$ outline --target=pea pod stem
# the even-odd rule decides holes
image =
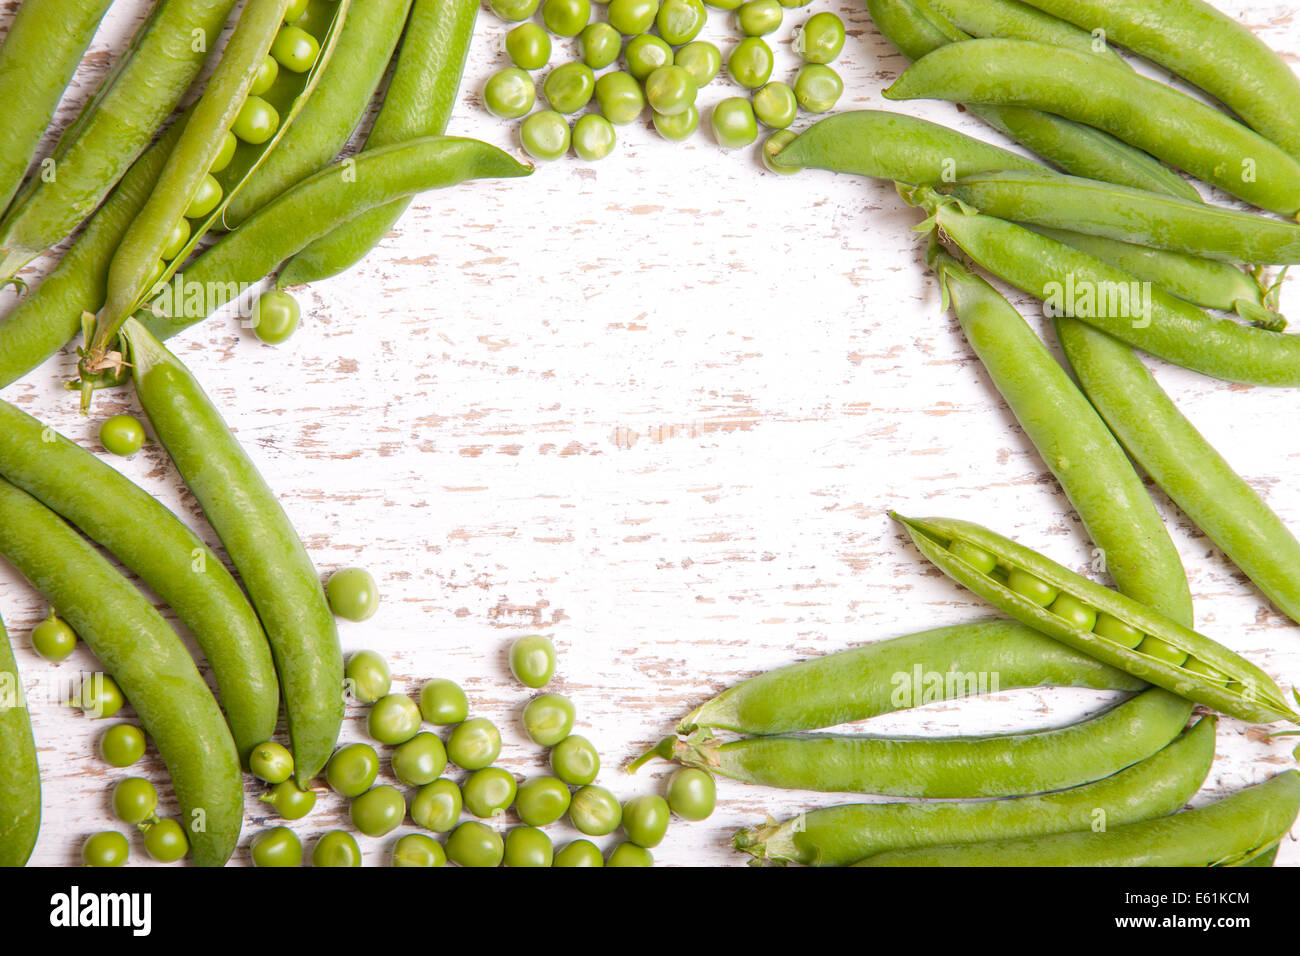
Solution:
[[[23,684],[4,625],[0,619],[0,767],[5,768],[0,780],[0,867],[19,867],[25,865],[36,843],[40,826],[42,803],[37,753]]]

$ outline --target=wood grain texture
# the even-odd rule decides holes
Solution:
[[[1091,548],[1067,502],[983,373],[923,268],[914,214],[883,184],[815,171],[783,178],[763,171],[753,148],[727,154],[704,132],[670,145],[645,120],[621,129],[615,154],[595,166],[571,158],[539,168],[530,180],[478,183],[420,197],[392,235],[351,273],[301,291],[303,330],[282,348],[260,345],[229,307],[174,342],[280,495],[321,572],[362,564],[380,579],[385,604],[373,620],[342,626],[345,651],[373,648],[390,659],[397,689],[413,692],[433,675],[461,681],[476,712],[504,728],[503,764],[523,775],[542,771],[546,756],[524,738],[518,713],[529,695],[510,678],[504,656],[511,638],[536,631],[553,636],[562,657],[554,689],[575,699],[580,731],[597,742],[606,764],[600,781],[625,798],[662,787],[664,764],[629,778],[619,768],[705,697],[757,671],[869,641],[990,615],[986,607],[926,566],[885,515],[888,509],[971,518],[1085,571]],[[84,648],[56,668],[33,655],[26,634],[47,610],[33,590],[1,567],[0,600],[31,695],[45,790],[45,821],[35,863],[75,863],[85,834],[113,827],[108,791],[118,777],[94,752],[102,727],[59,704],[61,684],[95,664]],[[1156,374],[1193,421],[1293,527],[1300,527],[1300,436],[1293,427],[1295,393],[1229,385],[1157,364]],[[1188,567],[1200,629],[1246,655],[1288,686],[1300,671],[1300,634],[1157,490],[1153,493]],[[1104,694],[1043,690],[1006,693],[872,721],[879,732],[974,733],[1066,723],[1100,706]],[[719,780],[720,810],[706,823],[674,825],[655,857],[663,864],[739,864],[727,842],[735,827],[846,800],[840,795],[772,792]],[[788,15],[777,37],[777,79],[794,76],[789,31],[817,9],[834,9],[847,23],[842,108],[887,107],[879,93],[904,65],[854,0],[819,0]],[[100,395],[88,420],[61,387],[76,362],[66,351],[2,395],[98,453],[97,422],[137,406],[129,391]],[[1289,742],[1225,718],[1213,770],[1198,805],[1292,766]],[[494,120],[479,105],[483,81],[504,63],[504,26],[484,9],[451,131],[518,149],[517,124]],[[217,541],[160,449],[112,462],[174,509],[211,544]],[[121,0],[58,116],[66,124],[137,22],[143,3]],[[1260,1],[1221,4],[1295,61],[1300,37],[1287,4]],[[293,826],[306,840],[347,821],[343,800],[325,793],[311,816]],[[905,109],[993,140],[996,134],[943,103],[904,104]],[[247,863],[247,838],[269,818],[248,785],[249,823],[236,862]],[[729,16],[711,9],[705,38],[735,43]],[[159,783],[168,813],[176,807],[153,752],[137,769]],[[360,840],[368,863],[383,863],[394,836]],[[701,92],[702,110],[737,90],[721,78]],[[363,708],[349,706],[345,740],[365,739]],[[1016,297],[1038,330],[1051,333],[1031,302]],[[558,41],[552,64],[574,58],[572,41]],[[1300,863],[1300,850],[1287,840],[1278,865]],[[147,862],[137,836],[132,862]]]

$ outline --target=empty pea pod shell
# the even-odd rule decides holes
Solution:
[[[975,523],[945,518],[913,519],[890,513],[906,530],[917,547],[941,571],[1016,619],[1080,651],[1171,692],[1244,720],[1263,722],[1300,720],[1286,703],[1282,691],[1264,671],[1231,650],[1128,597],[1085,578],[1034,551]],[[1171,645],[1227,678],[1226,686],[1180,665],[1170,664],[1091,631],[1080,630],[1056,614],[1013,591],[998,578],[975,567],[949,549],[958,542],[989,554],[997,561],[996,568],[1022,570],[1095,611],[1109,615],[1140,633]]]
[[[36,750],[24,688],[2,619],[0,622],[0,767],[5,768],[0,780],[0,867],[16,867],[25,865],[35,845],[41,820],[41,789]]]

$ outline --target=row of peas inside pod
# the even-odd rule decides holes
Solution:
[[[504,21],[517,23],[505,33],[501,48],[511,64],[490,76],[482,92],[486,110],[503,119],[521,119],[518,136],[525,151],[537,161],[554,161],[573,150],[579,158],[593,162],[611,154],[617,142],[616,127],[634,124],[649,106],[654,129],[669,141],[687,141],[701,126],[699,94],[724,71],[724,50],[701,35],[709,20],[709,9],[699,0],[612,0],[605,6],[606,20],[599,19],[589,0],[491,0],[491,8]],[[767,159],[794,137],[789,130],[800,112],[823,113],[832,109],[843,93],[843,81],[831,66],[846,42],[841,18],[827,11],[813,13],[791,31],[790,46],[802,63],[789,82],[771,79],[777,62],[770,40],[784,24],[786,8],[806,7],[808,0],[717,0],[714,19],[736,36],[725,53],[725,83],[745,92],[725,97],[713,105],[708,120],[715,143],[727,149],[744,148],[757,140],[760,124],[776,132],[762,156],[768,169],[784,173]],[[548,108],[538,109],[536,72],[545,71],[540,92]],[[552,67],[561,48],[573,57]]]

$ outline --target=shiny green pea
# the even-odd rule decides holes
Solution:
[[[189,842],[186,834],[179,822],[170,818],[164,818],[142,825],[144,846],[148,856],[157,862],[166,863],[176,862],[184,857],[189,849]]]
[[[201,219],[207,216],[216,209],[223,197],[223,192],[221,186],[211,174],[205,174],[184,213],[186,219]]]
[[[507,833],[504,842],[504,865],[508,867],[552,867],[554,853],[552,841],[545,832],[530,826],[512,827]]]
[[[325,775],[327,784],[337,793],[346,798],[355,798],[366,792],[377,778],[380,764],[378,754],[374,748],[364,743],[352,743],[341,748],[332,755],[326,766]]]
[[[1048,608],[1052,612],[1066,621],[1071,626],[1082,631],[1092,631],[1096,624],[1098,615],[1096,609],[1092,608],[1070,594],[1061,593]]]
[[[506,35],[505,44],[507,54],[516,67],[525,70],[539,70],[548,63],[552,50],[550,35],[540,26],[531,22],[525,22],[511,29]]]
[[[256,299],[252,311],[251,322],[254,333],[260,341],[270,345],[279,345],[289,340],[298,329],[301,318],[301,309],[295,297],[280,290],[268,290]],[[342,617],[347,616],[335,608],[333,612]]]
[[[543,0],[541,7],[543,20],[548,30],[561,37],[573,37],[579,35],[583,28],[590,22],[591,8],[590,0]]]
[[[100,429],[100,442],[109,453],[122,457],[128,457],[136,453],[144,444],[146,437],[143,425],[133,416],[123,414],[110,417],[103,422]]]
[[[137,825],[155,817],[158,803],[157,791],[150,781],[141,777],[128,777],[117,781],[112,790],[112,803],[114,815],[121,821],[133,825]]]
[[[757,137],[757,123],[749,100],[742,97],[730,97],[717,103],[712,112],[710,122],[714,137],[717,143],[724,148],[741,148],[754,142]]]
[[[675,53],[674,64],[688,71],[698,88],[704,87],[716,77],[722,66],[722,58],[719,49],[713,43],[697,40],[685,45]]]
[[[666,834],[670,819],[671,811],[668,803],[663,797],[656,795],[646,795],[633,798],[624,804],[622,814],[622,825],[630,841],[644,848],[653,848],[661,843]]]
[[[653,867],[653,856],[650,851],[631,842],[620,842],[611,852],[606,862],[606,867]]]
[[[513,119],[523,116],[531,110],[536,100],[536,92],[533,78],[523,70],[516,67],[509,67],[494,74],[488,79],[483,92],[483,102],[488,111],[499,118]]]
[[[737,9],[737,21],[741,31],[745,36],[754,37],[764,36],[772,33],[780,27],[783,19],[783,10],[778,0],[746,0]]]
[[[675,65],[668,65],[657,68],[646,77],[645,90],[647,101],[655,112],[665,115],[674,115],[685,112],[694,106],[698,90],[690,73],[683,68]]]
[[[625,125],[633,122],[639,117],[645,106],[644,94],[637,80],[627,72],[615,71],[601,76],[596,80],[595,96],[601,112],[614,125]]]
[[[1135,648],[1141,643],[1145,636],[1141,631],[1102,611],[1099,616],[1092,632],[1129,648]]]
[[[119,724],[108,728],[100,738],[99,751],[102,758],[112,766],[122,768],[132,765],[143,756],[146,746],[146,736],[139,727],[129,724]]]
[[[260,832],[254,836],[250,844],[250,849],[253,865],[257,867],[297,867],[302,865],[303,849],[300,838],[290,828],[278,826]]]
[[[76,649],[77,635],[69,625],[55,615],[52,611],[49,617],[36,625],[31,632],[31,641],[33,649],[38,655],[47,660],[56,663],[65,659]],[[143,431],[141,427],[141,445],[143,442]],[[101,429],[101,443],[103,442]]]
[[[294,764],[292,755],[286,747],[276,741],[268,741],[253,748],[249,758],[249,769],[255,777],[273,785],[285,781],[292,775]]]
[[[291,0],[287,6],[284,21],[287,23],[292,23],[302,18],[310,4],[310,0]]]
[[[440,867],[446,864],[446,854],[440,843],[424,834],[406,834],[393,845],[391,860],[393,867]]]
[[[583,109],[592,98],[595,88],[595,78],[592,69],[582,62],[564,63],[550,72],[543,83],[543,94],[554,110],[563,114],[573,114]]]
[[[572,143],[575,153],[582,159],[590,162],[602,159],[609,155],[615,146],[617,137],[613,125],[604,117],[598,114],[588,113],[578,118],[573,127],[572,136]]]
[[[523,720],[526,732],[535,743],[545,747],[555,746],[571,734],[575,718],[575,709],[571,700],[563,695],[555,694],[544,694],[529,702],[524,709]]]
[[[792,48],[805,61],[811,63],[828,64],[835,60],[842,50],[845,40],[845,29],[842,21],[833,13],[824,11],[813,15],[792,40]]]
[[[657,13],[655,21],[660,36],[672,46],[680,46],[694,40],[704,26],[707,19],[707,13],[701,0],[663,0]]]
[[[442,678],[435,678],[426,682],[421,689],[419,703],[424,720],[437,726],[447,726],[463,722],[468,714],[468,701],[464,690],[453,681]]]
[[[313,66],[320,52],[319,42],[309,32],[294,26],[285,26],[278,33],[270,46],[270,54],[280,65],[294,73],[306,73]]]
[[[400,825],[406,814],[406,804],[402,793],[393,786],[384,784],[374,787],[353,800],[349,807],[350,818],[355,828],[367,836],[376,837],[384,836]]]
[[[442,778],[421,788],[412,801],[409,814],[417,824],[432,831],[441,833],[451,831],[458,822],[462,810],[463,800],[459,786],[450,779]]]
[[[657,131],[666,139],[676,142],[682,141],[688,138],[698,129],[700,120],[698,108],[692,105],[687,111],[670,116],[658,113],[653,114],[652,121]]]
[[[367,620],[375,615],[380,603],[380,596],[375,578],[365,568],[351,567],[338,570],[331,574],[326,586],[326,594],[331,611],[336,615],[350,621],[359,622]]]
[[[520,132],[521,145],[531,158],[540,161],[554,161],[560,159],[568,151],[571,141],[571,131],[567,121],[559,112],[552,110],[544,110],[529,115],[521,125]]]
[[[312,867],[360,867],[362,863],[362,854],[355,838],[347,831],[336,829],[322,834],[314,846],[311,857]]]
[[[588,835],[601,836],[612,832],[619,827],[622,820],[622,807],[610,791],[602,787],[594,785],[588,785],[579,789],[572,798],[569,811],[570,821],[581,832]]]
[[[590,841],[585,839],[577,839],[570,843],[554,855],[552,866],[557,867],[601,867],[605,866],[603,857],[598,847]]]
[[[455,727],[447,741],[446,748],[449,760],[463,769],[471,771],[482,769],[491,765],[499,756],[501,749],[501,739],[499,731],[493,723],[485,718],[473,718],[465,721]]]
[[[670,46],[659,37],[649,34],[641,34],[629,41],[624,52],[624,57],[629,73],[639,81],[643,81],[658,68],[672,64],[675,57]]]
[[[578,49],[583,62],[593,70],[601,70],[611,65],[616,61],[622,50],[622,37],[619,32],[606,22],[594,22],[585,27],[578,38]]]
[[[517,639],[510,648],[509,663],[511,672],[520,683],[534,689],[543,687],[553,677],[556,666],[556,651],[554,645],[548,638],[538,635],[533,635]]]
[[[125,698],[117,684],[109,675],[97,671],[82,680],[72,704],[82,710],[85,715],[97,719],[110,717],[116,714],[125,703]]]
[[[489,6],[497,16],[504,20],[511,21],[522,21],[527,19],[535,13],[540,4],[540,0],[489,0]]]
[[[1146,636],[1136,649],[1139,652],[1175,666],[1183,664],[1188,658],[1187,652],[1167,642],[1153,636]]]
[[[500,835],[490,827],[477,821],[468,821],[456,827],[447,840],[445,850],[447,858],[458,865],[468,867],[496,867],[500,865],[504,856],[504,843]]]
[[[389,694],[391,687],[391,676],[389,668],[384,658],[374,651],[364,650],[353,655],[349,660],[345,669],[345,685],[352,697],[362,703],[372,704]]]
[[[264,59],[249,90],[249,94],[260,96],[266,93],[274,84],[278,76],[280,67],[278,61],[272,56],[268,55]]]
[[[241,140],[252,145],[260,145],[270,140],[278,129],[280,121],[279,115],[275,108],[263,98],[256,96],[249,96],[241,108],[231,128],[231,132]]]
[[[1056,587],[1019,568],[1012,568],[1008,574],[1007,587],[1036,605],[1047,608],[1055,601],[1060,592]]]
[[[659,0],[610,0],[607,10],[609,24],[625,36],[644,35],[654,23],[659,10]]]
[[[700,821],[709,817],[716,807],[716,785],[712,776],[705,771],[697,768],[679,768],[670,775],[667,786],[667,801],[671,811],[684,820],[693,821]]]
[[[740,42],[733,51],[727,62],[728,70],[732,77],[739,85],[751,89],[756,89],[767,83],[771,75],[774,63],[773,53],[765,41],[756,37],[748,37]]]
[[[796,138],[797,134],[788,129],[781,129],[770,135],[764,143],[762,149],[762,161],[765,168],[770,171],[782,175],[790,175],[798,172],[800,168],[795,166],[780,165],[774,162],[774,157],[779,153]]]
[[[188,219],[183,217],[178,220],[169,234],[165,244],[161,251],[160,256],[162,260],[169,261],[175,258],[184,248],[192,233],[192,228]]]
[[[571,803],[571,795],[567,785],[557,778],[550,776],[537,776],[528,779],[518,787],[515,802],[515,810],[522,822],[535,827],[547,826],[559,820],[567,813]]]
[[[505,813],[514,802],[517,791],[517,783],[513,775],[505,769],[493,766],[476,771],[468,777],[461,788],[464,808],[475,816],[486,819]]]
[[[597,777],[600,766],[599,756],[594,746],[584,737],[571,734],[553,748],[550,755],[550,765],[556,776],[570,785],[581,786],[592,783]]]
[[[313,790],[300,790],[293,780],[288,780],[272,787],[268,793],[259,798],[274,807],[281,817],[287,820],[296,820],[307,816],[315,806],[316,794]]]
[[[209,168],[209,172],[214,173],[220,172],[227,168],[234,157],[239,141],[232,131],[224,134],[221,146],[216,157]]]
[[[758,121],[771,128],[784,129],[792,124],[797,115],[798,103],[793,90],[789,85],[779,81],[773,81],[767,83],[753,94],[753,110]]]
[[[396,747],[391,758],[391,766],[395,777],[404,785],[422,787],[439,779],[447,764],[447,758],[444,745],[440,738],[433,733],[421,732],[408,741]]]
[[[411,739],[418,733],[422,719],[418,705],[406,695],[393,693],[382,698],[373,705],[368,715],[367,726],[369,734],[380,743],[395,745],[403,743]]]
[[[843,92],[843,82],[837,72],[830,67],[819,63],[807,63],[801,68],[796,77],[794,85],[795,93],[801,107],[810,112],[819,114],[827,112],[835,106]]]
[[[1199,675],[1208,680],[1225,686],[1229,681],[1228,677],[1199,659],[1192,657],[1182,664],[1185,670]]]
[[[968,542],[958,539],[951,544],[950,553],[969,564],[977,570],[984,574],[991,574],[996,567],[996,559],[994,555]]]
[[[82,847],[82,859],[85,866],[92,867],[118,867],[124,865],[127,861],[130,849],[128,840],[125,836],[115,831],[102,831],[87,838]]]

